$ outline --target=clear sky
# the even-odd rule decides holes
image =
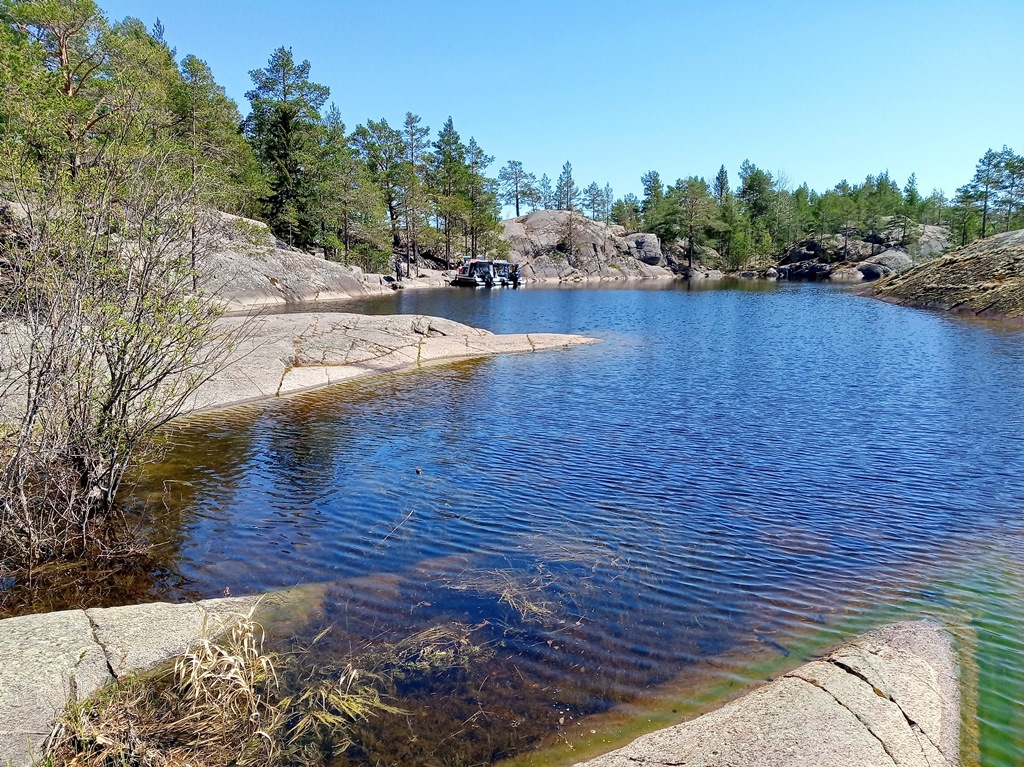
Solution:
[[[312,64],[311,79],[327,85],[350,130],[370,117],[399,124],[408,110],[420,115],[434,134],[449,115],[465,141],[471,136],[496,160],[492,174],[508,159],[521,160],[529,171],[556,178],[565,160],[572,162],[578,181],[610,182],[617,196],[641,190],[640,175],[655,168],[667,183],[692,174],[711,178],[724,163],[735,187],[739,165],[747,158],[762,168],[822,191],[844,178],[852,183],[885,169],[901,184],[915,171],[923,194],[938,186],[949,195],[972,176],[977,159],[988,149],[1007,145],[1024,152],[1024,0],[815,1],[727,0],[699,2],[641,1],[351,0],[98,0],[112,21],[131,15],[150,25],[159,17],[179,57],[190,52],[209,62],[217,79],[247,114],[248,71],[265,65],[273,49],[284,44]]]

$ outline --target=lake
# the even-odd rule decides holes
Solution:
[[[1006,767],[1024,762],[1024,328],[892,306],[828,285],[743,283],[693,290],[680,281],[599,289],[530,288],[518,291],[414,290],[336,306],[343,311],[432,314],[498,332],[582,333],[603,340],[590,347],[456,363],[406,374],[365,379],[312,394],[194,418],[170,432],[176,448],[140,485],[137,505],[162,519],[152,535],[165,543],[165,571],[146,587],[152,596],[213,596],[325,582],[325,604],[312,629],[333,627],[317,648],[327,656],[377,658],[372,647],[403,648],[410,637],[434,641],[450,662],[443,670],[405,669],[388,688],[408,716],[385,716],[359,730],[362,741],[342,764],[475,764],[515,755],[522,764],[561,764],[657,725],[671,723],[794,666],[844,638],[895,618],[935,617],[952,627],[979,695],[965,712],[967,761]]]

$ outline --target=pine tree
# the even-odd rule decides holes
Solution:
[[[603,195],[603,207],[601,216],[601,220],[608,221],[611,219],[611,209],[614,199],[614,193],[610,183],[606,183],[602,193]]]
[[[405,166],[401,181],[402,215],[404,220],[406,255],[406,273],[410,264],[410,252],[413,258],[417,256],[419,233],[425,224],[428,215],[426,195],[426,150],[428,146],[429,127],[420,126],[421,118],[407,111],[403,131],[405,157]]]
[[[713,193],[718,206],[724,205],[726,195],[730,193],[728,174],[723,163],[720,168],[713,183]]]
[[[576,244],[578,225],[576,218],[576,211],[580,204],[581,198],[581,192],[574,178],[571,163],[567,161],[564,166],[556,184],[555,192],[558,202],[558,209],[568,211],[563,239],[569,263],[575,265],[576,253]]]
[[[464,192],[468,210],[467,224],[468,244],[467,251],[473,258],[487,250],[492,243],[491,235],[499,228],[498,186],[496,181],[487,177],[486,170],[493,162],[493,156],[487,155],[472,136],[466,147],[466,162],[468,170]]]
[[[639,231],[642,224],[642,216],[640,202],[636,195],[630,193],[612,204],[610,210],[610,221],[623,227],[627,233],[633,233]]]
[[[981,207],[981,238],[984,239],[987,235],[989,214],[995,194],[998,188],[999,178],[1000,158],[999,154],[989,149],[978,162],[974,178],[969,184],[969,196],[977,200]]]
[[[525,172],[522,163],[511,159],[499,172],[500,195],[499,199],[503,204],[514,206],[516,218],[520,216],[521,205],[526,205],[537,198],[537,180],[534,174]]]
[[[255,213],[246,206],[250,197],[265,195],[267,190],[259,173],[251,147],[238,132],[242,121],[237,105],[226,94],[223,87],[217,84],[207,63],[189,54],[180,63],[180,78],[174,95],[172,107],[175,119],[171,131],[186,148],[190,177],[194,186],[203,178],[209,182],[204,185],[210,194],[209,203],[221,210],[238,214]]]
[[[583,207],[590,209],[590,218],[593,220],[601,220],[604,215],[604,196],[602,188],[595,182],[591,182],[584,190],[582,195]]]
[[[557,199],[550,179],[547,174],[543,174],[537,184],[537,201],[540,209],[551,210],[557,209]]]
[[[296,65],[291,50],[280,46],[271,56],[267,68],[249,72],[255,87],[245,95],[251,104],[251,114],[245,119],[244,128],[268,180],[269,192],[265,200],[267,218],[273,232],[290,243],[305,245],[312,239],[313,233],[302,230],[303,205],[309,194],[306,175],[316,143],[316,131],[321,122],[319,111],[329,97],[329,88],[309,80],[310,64],[307,59]]]
[[[1024,203],[1024,157],[1017,155],[1005,144],[999,154],[999,208],[1003,211],[1005,224],[1004,231],[1009,231],[1014,223],[1014,217]]]
[[[365,125],[358,126],[352,136],[353,143],[359,155],[365,163],[370,177],[382,194],[388,215],[391,232],[392,246],[397,252],[401,247],[401,229],[402,207],[407,174],[406,148],[402,133],[389,125],[385,118],[379,121],[367,120]]]
[[[654,232],[657,228],[657,220],[661,212],[661,208],[665,198],[664,187],[659,174],[652,170],[644,174],[641,179],[643,186],[643,199],[641,205],[641,210],[643,214],[645,230]]]
[[[466,149],[449,115],[433,144],[432,163],[430,174],[432,194],[439,226],[444,239],[446,264],[450,269],[453,259],[453,243],[457,225],[468,217],[465,199],[460,192],[468,186],[469,168],[467,164]]]
[[[567,161],[564,165],[555,187],[555,195],[557,202],[557,209],[573,211],[580,207],[581,191],[574,179],[571,163]]]

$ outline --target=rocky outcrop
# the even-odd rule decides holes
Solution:
[[[900,275],[891,277],[874,286],[873,294],[890,302],[912,306],[1011,319],[1024,322],[1024,229],[991,236],[928,262]]]
[[[225,214],[215,214],[213,220],[203,226],[203,249],[201,267],[203,287],[220,298],[229,312],[285,304],[341,299],[383,292],[388,288],[378,275],[368,279],[359,269],[347,267],[291,247],[274,238],[266,224]]]
[[[520,264],[524,281],[555,281],[614,280],[673,276],[666,263],[659,239],[656,235],[637,233],[627,235],[624,228],[584,218],[578,213],[572,214],[572,247],[570,252],[569,243],[570,215],[568,211],[542,210],[503,222],[502,238],[511,246],[509,259]]]
[[[911,243],[909,249],[912,255],[921,260],[930,259],[950,249],[953,245],[950,232],[946,227],[931,225],[922,225],[916,231],[915,239]]]
[[[805,260],[787,265],[779,265],[776,270],[778,279],[787,280],[813,281],[829,279],[835,269],[832,265],[820,262],[816,260]]]
[[[375,316],[341,313],[299,313],[270,315],[256,318],[226,317],[219,321],[219,330],[236,335],[239,340],[227,366],[204,384],[187,404],[187,410],[202,410],[295,393],[363,376],[410,369],[441,361],[566,347],[596,342],[582,336],[550,334],[520,334],[498,335],[446,319],[415,315]]]
[[[26,767],[42,753],[43,743],[51,731],[57,714],[69,703],[84,700],[106,684],[134,672],[143,671],[187,651],[205,636],[216,636],[256,605],[259,596],[208,600],[193,604],[151,604],[103,609],[75,610],[10,618],[0,621],[0,764]]]
[[[581,764],[576,767],[633,767],[637,765],[691,765],[702,767],[900,767],[953,767],[959,763],[959,693],[958,670],[949,635],[937,624],[916,621],[887,627],[842,647],[821,660],[811,662],[717,710],[686,723],[644,736],[626,747]]]
[[[945,227],[911,224],[906,230],[901,226],[891,226],[881,231],[862,236],[828,235],[820,239],[809,239],[797,244],[780,259],[777,269],[779,279],[816,281],[827,280],[846,282],[872,281],[900,273],[912,268],[914,261],[932,258],[950,247],[949,232]]]

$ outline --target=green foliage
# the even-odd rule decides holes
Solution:
[[[245,94],[251,105],[251,112],[244,124],[246,134],[259,160],[270,189],[264,200],[266,217],[274,234],[290,243],[302,246],[311,245],[308,204],[313,195],[311,173],[317,146],[317,129],[320,123],[319,111],[329,96],[329,88],[309,80],[310,64],[307,60],[296,64],[290,49],[282,47],[273,52],[266,68],[250,71],[255,88]]]
[[[211,122],[201,118],[185,133],[179,109],[185,85],[167,45],[132,18],[111,27],[93,3],[80,0],[2,1],[0,30],[7,45],[0,51],[0,81],[5,119],[0,138],[0,188],[15,204],[7,211],[0,257],[7,265],[0,317],[7,330],[0,384],[7,395],[10,419],[0,433],[4,480],[0,485],[0,571],[19,572],[45,560],[72,558],[125,541],[115,497],[126,473],[160,449],[155,434],[218,367],[232,342],[211,332],[220,311],[213,297],[198,289],[197,253],[214,218],[205,212],[222,191],[197,156],[200,147],[222,146],[207,130]]]
[[[240,132],[241,117],[236,104],[226,96],[223,87],[217,84],[208,65],[197,57],[188,54],[182,61],[179,68],[180,75],[170,95],[173,118],[171,134],[177,137],[188,153],[189,172],[192,180],[210,191],[209,203],[221,210],[241,215],[254,215],[258,213],[253,201],[269,194],[269,190],[259,169],[253,151]]]
[[[582,201],[582,192],[578,184],[575,180],[571,163],[567,161],[564,165],[555,186],[556,209],[573,211],[579,209]]]
[[[557,201],[551,181],[547,174],[543,174],[538,182],[537,191],[537,204],[535,208],[551,210],[556,209],[557,205]]]
[[[664,200],[664,188],[658,173],[652,170],[644,174],[641,179],[643,186],[643,197],[641,208],[645,228],[649,231],[656,232],[658,221],[660,215],[660,208]]]
[[[642,213],[639,199],[631,193],[613,203],[610,210],[610,218],[612,222],[624,227],[628,233],[639,232],[642,225]]]
[[[521,162],[510,160],[499,172],[498,180],[500,187],[499,201],[503,204],[513,206],[517,217],[521,216],[521,208],[530,205],[535,208],[541,203],[538,197],[537,180],[535,175],[525,171]]]

